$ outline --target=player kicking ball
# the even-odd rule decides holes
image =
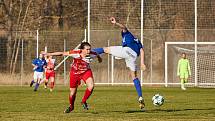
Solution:
[[[34,74],[33,78],[35,79],[31,81],[30,86],[31,88],[35,82],[36,84],[34,88],[34,91],[38,91],[36,90],[38,89],[41,82],[43,78],[43,73],[45,68],[47,64],[45,58],[44,60],[44,55],[41,53],[39,56],[39,58],[34,59],[32,62]]]
[[[139,55],[141,56],[141,69],[145,71],[146,67],[144,63],[144,50],[142,45],[140,41],[131,34],[125,26],[117,22],[115,18],[113,17],[110,18],[111,23],[121,28],[122,42],[122,46],[113,46],[101,48],[96,48],[92,50],[96,52],[99,54],[105,53],[113,55],[113,56],[125,59],[126,65],[130,70],[132,79],[138,95],[138,99],[140,108],[142,109],[145,107],[144,100],[142,95],[142,91],[140,82],[137,76],[137,73],[136,60]]]
[[[87,87],[87,88],[83,97],[81,103],[84,109],[88,110],[88,108],[87,99],[89,98],[93,91],[94,87],[94,81],[92,72],[90,67],[90,63],[92,59],[92,58],[97,57],[99,62],[102,62],[102,60],[98,54],[97,56],[97,53],[91,51],[91,45],[87,42],[82,42],[78,50],[71,50],[67,52],[61,52],[47,53],[47,55],[52,55],[50,56],[58,55],[71,56],[73,57],[73,61],[70,72],[70,88],[69,101],[70,105],[69,106],[64,112],[65,113],[69,113],[74,110],[74,104],[76,96],[78,86],[81,82],[79,81],[83,80],[86,83]]]

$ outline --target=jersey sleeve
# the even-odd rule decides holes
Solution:
[[[69,51],[68,51],[70,56],[75,57],[76,57],[80,56],[81,50],[71,50]]]
[[[191,77],[191,72],[189,60],[187,58],[188,66],[188,72]]]
[[[177,76],[181,75],[180,74],[180,65],[181,61],[179,59],[177,66]]]
[[[32,64],[36,65],[36,60],[38,59],[33,59],[32,62]]]
[[[138,38],[138,43],[137,41],[138,47],[141,48],[139,49],[144,48],[143,44],[141,43],[139,39]]]

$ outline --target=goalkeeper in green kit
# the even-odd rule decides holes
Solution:
[[[191,73],[189,61],[186,57],[186,54],[184,53],[182,53],[181,58],[178,62],[177,75],[178,76],[179,76],[181,83],[181,88],[182,90],[186,90],[185,85],[186,82],[187,84],[188,78],[190,75],[191,77]]]

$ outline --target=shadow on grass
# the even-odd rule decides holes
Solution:
[[[144,110],[130,110],[123,112],[126,113],[134,113],[143,112],[148,113],[163,112],[173,112],[184,111],[199,110],[215,110],[215,108],[208,108],[202,109],[204,108],[200,109],[193,109],[190,108],[186,109],[161,109],[147,110],[148,109]]]

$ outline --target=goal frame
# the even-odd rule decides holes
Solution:
[[[196,45],[194,46],[201,45],[215,45],[215,42],[165,42],[165,78],[164,76],[165,82],[165,87],[168,87],[168,85],[178,85],[181,83],[168,83],[168,45],[183,45],[181,44],[186,45]],[[200,85],[214,85],[215,87],[215,83],[199,83],[197,79],[197,64],[194,65],[196,66],[194,67],[195,71],[195,83],[188,83],[188,85],[193,85],[197,87]],[[195,59],[195,63],[198,63],[197,62],[197,49],[195,49],[194,52],[196,56]]]

